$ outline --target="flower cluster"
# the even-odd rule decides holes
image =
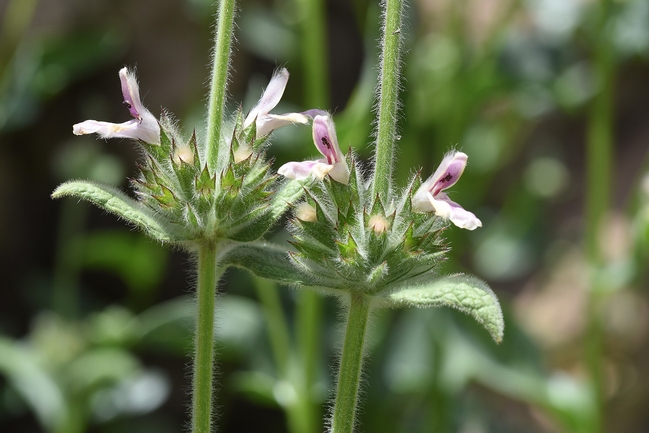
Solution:
[[[387,296],[395,287],[430,280],[439,262],[443,260],[447,249],[442,240],[441,234],[448,219],[457,226],[471,230],[482,225],[474,215],[450,200],[443,191],[455,184],[463,171],[467,160],[466,154],[459,152],[448,153],[435,173],[423,184],[416,175],[406,189],[387,198],[372,194],[371,183],[364,178],[351,152],[345,158],[339,148],[333,123],[329,115],[316,115],[313,124],[313,136],[315,145],[325,158],[316,161],[292,162],[281,167],[279,173],[297,180],[312,175],[321,181],[309,186],[305,201],[295,207],[294,217],[289,223],[294,239],[292,244],[298,251],[290,255],[300,271],[313,276],[320,286],[338,291],[358,291],[378,297]]]
[[[290,76],[286,69],[281,69],[274,75],[259,101],[245,117],[240,109],[235,115],[233,132],[227,143],[228,154],[214,166],[208,165],[206,144],[199,141],[193,133],[189,139],[183,138],[168,115],[163,113],[158,121],[142,104],[138,83],[133,73],[124,67],[119,73],[124,103],[133,119],[122,124],[90,120],[73,125],[73,132],[78,135],[97,133],[102,138],[132,138],[144,149],[145,159],[140,165],[140,175],[132,181],[140,202],[134,203],[116,191],[110,191],[95,185],[84,184],[57,190],[60,195],[75,195],[89,200],[145,229],[148,233],[164,241],[172,241],[189,246],[193,241],[201,239],[229,239],[239,241],[251,241],[263,235],[281,215],[295,196],[302,195],[301,188],[293,188],[283,194],[275,194],[282,189],[264,157],[269,135],[274,129],[294,123],[309,123],[310,117],[305,114],[291,113],[278,115],[269,113],[280,101]],[[152,223],[159,226],[164,235],[157,237],[150,227]],[[124,204],[120,209],[113,208],[116,202]],[[120,200],[110,200],[111,196]]]
[[[300,113],[272,114],[271,110],[279,103],[288,81],[288,70],[281,69],[273,76],[259,101],[246,116],[239,109],[229,144],[229,155],[220,166],[212,167],[205,162],[205,150],[194,134],[187,140],[183,139],[168,116],[164,113],[159,121],[143,106],[134,74],[125,68],[119,71],[124,103],[133,119],[119,124],[90,120],[74,125],[73,132],[78,135],[96,133],[103,138],[133,138],[144,148],[146,157],[140,168],[140,174],[133,183],[141,203],[154,210],[156,218],[180,233],[180,240],[184,242],[202,238],[248,241],[261,237],[288,206],[294,203],[296,211],[291,226],[298,252],[292,255],[294,263],[302,270],[319,276],[321,285],[334,289],[353,289],[376,293],[428,274],[444,256],[446,249],[439,236],[447,219],[459,227],[472,230],[482,225],[475,215],[449,199],[445,191],[457,182],[467,164],[467,155],[456,150],[447,154],[434,174],[422,183],[416,175],[406,189],[388,197],[372,196],[370,183],[364,179],[350,151],[345,157],[339,146],[334,123],[330,114],[320,110],[311,110]],[[277,173],[291,180],[310,179],[306,199],[298,203],[304,190],[299,186],[275,201],[279,185],[264,157],[268,135],[275,129],[294,123],[305,124],[311,122],[313,142],[323,158],[284,164]]]

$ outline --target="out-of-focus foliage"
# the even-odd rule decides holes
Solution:
[[[506,329],[503,344],[495,347],[480,328],[457,312],[438,310],[386,311],[376,318],[372,333],[361,424],[367,432],[592,432],[603,416],[603,432],[640,432],[647,425],[649,334],[649,196],[647,151],[649,140],[649,0],[614,0],[604,25],[611,42],[615,92],[611,112],[614,128],[612,201],[600,237],[605,263],[593,268],[584,252],[584,198],[587,192],[585,146],[589,111],[599,88],[595,59],[600,38],[596,0],[417,0],[409,4],[397,179],[403,183],[417,169],[427,176],[451,147],[469,154],[469,164],[452,198],[476,212],[484,227],[474,232],[445,231],[453,246],[448,272],[472,271],[490,283],[504,304]],[[113,219],[72,200],[51,204],[48,195],[60,180],[85,177],[124,188],[138,156],[127,142],[106,143],[71,136],[71,124],[90,117],[120,120],[121,107],[114,107],[116,71],[124,65],[137,65],[148,107],[165,106],[187,121],[181,127],[201,130],[212,16],[211,1],[143,1],[49,2],[13,0],[0,7],[0,271],[4,277],[0,299],[0,431],[178,432],[183,426],[192,307],[187,295],[193,263],[113,223]],[[281,290],[276,306],[285,319],[269,313],[269,301],[258,302],[253,279],[232,270],[218,303],[222,431],[286,431],[286,425],[304,425],[291,414],[303,393],[322,403],[331,387],[331,370],[320,368],[313,389],[301,390],[297,368],[301,344],[295,291]],[[367,159],[370,151],[379,15],[375,1],[326,1],[330,105],[343,151],[351,146]],[[241,2],[231,92],[249,110],[276,64],[288,66],[293,78],[278,113],[305,110],[301,38],[302,0]],[[289,127],[277,132],[272,149],[278,163],[309,157],[312,147],[307,131]],[[589,375],[589,319],[595,313],[602,323],[603,406],[599,407]],[[334,309],[326,303],[322,340],[314,343],[327,362],[338,348]],[[597,312],[588,308],[594,275],[605,294]],[[286,328],[277,340],[277,324]]]

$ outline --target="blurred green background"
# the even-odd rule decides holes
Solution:
[[[417,0],[407,8],[398,179],[402,184],[418,169],[427,178],[449,149],[458,148],[470,155],[469,164],[452,197],[483,220],[483,228],[468,233],[451,227],[447,232],[452,248],[445,272],[470,272],[486,280],[499,296],[506,314],[505,342],[496,347],[483,330],[456,311],[414,310],[381,313],[375,320],[365,378],[361,428],[365,432],[649,432],[649,270],[649,0]],[[139,155],[130,142],[72,136],[71,125],[88,118],[121,122],[129,117],[122,106],[117,71],[124,65],[136,67],[145,103],[156,116],[163,107],[176,115],[185,132],[202,132],[214,11],[208,0],[0,0],[0,370],[0,432],[180,432],[187,424],[192,316],[192,261],[180,252],[170,252],[93,207],[69,199],[53,202],[48,196],[57,184],[70,178],[90,178],[127,189]],[[230,91],[232,107],[251,108],[276,66],[286,66],[292,75],[278,113],[316,107],[334,111],[342,151],[351,146],[369,161],[380,13],[377,2],[364,0],[241,1]],[[321,425],[296,427],[290,420],[295,395],[290,381],[277,372],[277,360],[301,345],[314,350],[314,380],[307,399],[324,413],[339,341],[337,306],[330,299],[315,308],[316,338],[301,342],[300,315],[308,314],[295,289],[281,288],[274,311],[265,295],[277,289],[238,271],[229,271],[219,299],[218,324],[220,431],[319,432]],[[278,164],[314,155],[308,128],[289,127],[277,132],[270,152]],[[289,340],[278,342],[274,312],[287,317]],[[270,238],[284,244],[287,235],[279,228]]]

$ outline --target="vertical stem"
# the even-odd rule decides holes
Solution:
[[[316,433],[321,430],[321,418],[319,402],[314,401],[313,391],[320,367],[321,357],[322,352],[320,348],[323,301],[319,295],[311,290],[300,290],[297,295],[296,328],[296,335],[302,374],[299,392],[300,396],[300,404],[292,410],[299,412],[301,433]],[[303,19],[301,23],[300,33],[302,37],[302,56],[305,79],[304,92],[304,103],[307,108],[316,108],[327,109],[329,104],[328,61],[326,23],[326,14],[324,0],[297,0],[298,5],[302,8]]]
[[[599,90],[592,103],[588,127],[587,148],[587,224],[586,229],[587,253],[591,261],[601,261],[600,250],[598,243],[598,232],[609,206],[610,200],[611,166],[612,156],[612,119],[613,91],[613,55],[607,23],[611,0],[599,0],[599,22],[595,47],[595,65],[596,82]]]
[[[318,374],[322,352],[320,345],[323,302],[321,296],[314,291],[306,289],[299,292],[296,323],[297,342],[299,349],[303,375],[303,410],[308,432],[314,433],[321,430],[320,421],[319,405],[313,401],[313,390]]]
[[[588,127],[587,150],[587,158],[586,237],[586,251],[592,269],[601,268],[603,259],[599,242],[599,233],[610,205],[610,195],[613,136],[613,79],[614,74],[613,49],[611,43],[609,20],[611,11],[611,0],[600,0],[596,33],[595,56],[594,62],[597,84],[600,92],[595,96],[591,109]],[[603,350],[603,330],[599,313],[603,295],[603,289],[597,275],[591,275],[591,295],[589,303],[589,321],[586,339],[586,355],[596,400],[596,417],[591,431],[597,432],[602,430],[604,405],[603,398],[602,358]]]
[[[297,0],[301,7],[304,18],[301,22],[300,33],[302,37],[302,55],[305,78],[305,101],[307,108],[317,108],[326,109],[329,102],[328,97],[329,88],[328,81],[328,61],[326,40],[325,9],[323,0]]]
[[[207,143],[206,156],[208,168],[215,169],[217,165],[223,119],[224,108],[227,89],[233,31],[236,0],[220,0],[218,13],[213,56],[212,74],[208,109],[207,128]]]
[[[290,332],[282,306],[280,296],[275,283],[259,278],[255,278],[255,285],[258,296],[262,304],[266,318],[268,333],[275,363],[280,376],[285,377],[288,369],[290,348]]]
[[[305,382],[302,376],[303,371],[295,369],[291,362],[295,361],[291,356],[291,341],[289,327],[281,303],[279,291],[274,283],[255,277],[255,284],[258,296],[262,304],[267,322],[268,332],[278,377],[282,380],[290,382],[297,392],[299,396],[285,408],[289,433],[305,433],[314,432],[313,425],[311,403],[306,394]]]
[[[331,433],[353,433],[355,417],[363,358],[363,354],[370,309],[370,302],[364,295],[352,293],[350,303],[343,347],[340,364],[334,408]]]
[[[214,352],[214,312],[217,281],[223,271],[217,268],[217,245],[210,242],[205,242],[200,247],[198,258],[197,313],[195,341],[195,350],[193,386],[192,421],[192,433],[209,433],[211,429],[212,415],[213,372]]]
[[[376,136],[375,165],[373,184],[373,193],[387,196],[391,186],[398,111],[399,105],[398,96],[401,69],[400,58],[401,33],[403,0],[384,0],[384,23],[381,46],[382,52],[380,74],[377,128]]]
[[[451,405],[451,398],[443,385],[443,369],[444,347],[434,335],[429,336],[433,342],[433,358],[432,367],[433,371],[431,384],[429,388],[429,392],[430,408],[427,412],[425,425],[421,432],[445,432],[452,431],[450,423]]]

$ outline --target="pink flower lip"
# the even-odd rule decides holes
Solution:
[[[413,210],[421,212],[429,212],[433,211],[438,216],[445,219],[449,219],[452,223],[461,228],[472,230],[483,225],[481,222],[472,212],[467,211],[458,204],[452,201],[443,191],[451,187],[458,181],[462,174],[467,163],[468,157],[465,153],[457,151],[452,151],[447,154],[433,175],[423,183],[412,198]]]
[[[311,174],[322,180],[327,174],[336,181],[343,184],[348,184],[350,173],[344,156],[339,147],[336,135],[335,126],[331,117],[328,113],[324,112],[314,113],[312,132],[314,143],[318,151],[325,157],[317,160],[298,162],[290,162],[279,168],[278,173],[289,178],[299,180],[307,178]]]

